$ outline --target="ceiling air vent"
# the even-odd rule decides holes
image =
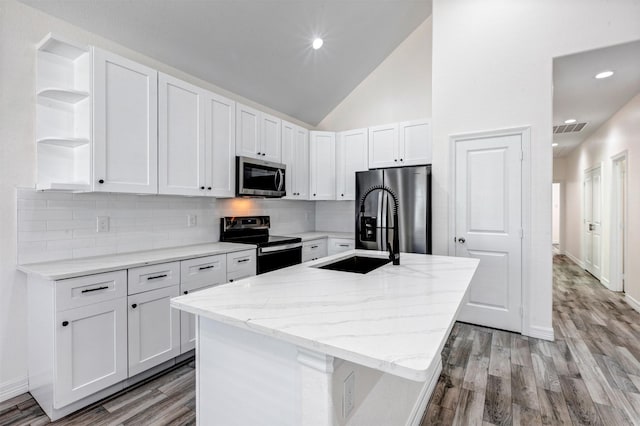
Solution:
[[[583,123],[578,123],[559,125],[553,127],[553,134],[558,134],[579,132],[588,124],[585,122],[581,122]]]

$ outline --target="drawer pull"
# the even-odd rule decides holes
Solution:
[[[135,303],[130,306],[134,309],[137,307],[137,303],[136,305]]]
[[[237,263],[242,263],[250,261],[250,259],[248,258],[244,259],[237,260]]]
[[[234,281],[235,280],[231,279],[229,281],[230,283]]]
[[[199,267],[199,270],[204,270],[214,268],[214,265],[208,265],[210,266]]]
[[[188,291],[184,291],[183,294],[187,295],[189,292]]]
[[[311,249],[315,249],[318,248],[318,245],[315,245],[311,246]]]
[[[81,293],[85,293],[102,290],[110,288],[107,286],[102,286],[100,287],[94,288],[82,290]]]
[[[338,244],[339,247],[347,247],[348,249],[349,245],[350,244]]]
[[[169,275],[165,274],[161,274],[163,275],[159,275],[146,278],[149,280],[151,280],[158,279],[167,277]]]
[[[68,326],[69,322],[67,321],[63,321],[62,324],[63,328],[64,327]]]

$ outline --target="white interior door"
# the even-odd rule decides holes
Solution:
[[[601,252],[602,241],[601,234],[601,189],[602,185],[601,178],[601,167],[596,167],[585,171],[584,176],[584,237],[584,265],[585,269],[600,280],[602,267],[601,262],[602,257]]]
[[[521,331],[521,280],[522,216],[521,207],[522,134],[491,136],[455,141],[455,256],[480,258],[480,263],[471,285],[458,319],[466,322],[519,332]]]

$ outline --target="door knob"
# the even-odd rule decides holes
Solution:
[[[462,237],[460,238],[458,238],[458,242],[464,244],[466,241],[466,239]]]

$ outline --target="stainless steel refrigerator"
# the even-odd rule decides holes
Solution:
[[[364,212],[361,212],[362,198],[368,190],[377,186],[384,186],[393,192],[398,198],[399,236],[400,252],[406,252],[431,254],[431,165],[421,166],[379,169],[356,173],[356,204],[355,208],[356,236],[356,248],[374,250],[387,250],[393,239],[393,199],[385,190],[375,189],[367,195],[364,201]]]

